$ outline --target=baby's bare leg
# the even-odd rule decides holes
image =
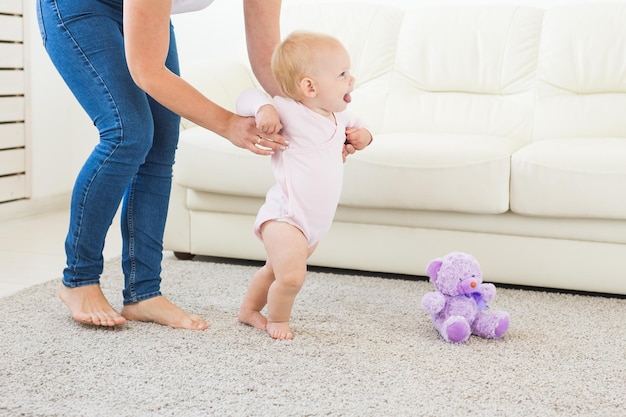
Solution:
[[[260,313],[267,303],[267,297],[270,285],[274,282],[274,275],[269,261],[255,273],[249,285],[248,290],[241,305],[237,316],[239,321],[262,330],[266,330],[267,319]]]
[[[268,333],[275,339],[293,339],[293,334],[290,327],[290,316],[295,299],[303,284],[306,276],[306,262],[310,252],[305,237],[299,229],[285,222],[267,222],[262,230],[262,235],[269,261],[273,270],[275,281],[270,285],[267,297],[268,314],[266,328]]]

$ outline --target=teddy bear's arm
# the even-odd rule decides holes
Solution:
[[[439,292],[435,291],[427,293],[423,296],[421,304],[423,309],[427,312],[431,314],[435,314],[440,312],[444,308],[445,304],[445,299],[444,295]]]
[[[496,295],[496,288],[494,284],[488,283],[481,283],[476,291],[482,294],[485,303],[488,303],[494,299]]]

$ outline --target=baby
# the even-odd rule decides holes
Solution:
[[[239,321],[265,331],[274,339],[293,339],[290,318],[295,299],[305,281],[308,257],[313,253],[319,241],[330,229],[339,200],[343,178],[344,146],[351,146],[360,151],[372,142],[372,135],[356,117],[344,111],[351,100],[354,78],[350,73],[350,57],[341,43],[331,36],[307,32],[295,32],[286,38],[276,49],[272,59],[272,71],[283,95],[271,98],[259,89],[247,90],[238,98],[237,111],[242,116],[254,116],[258,130],[266,134],[279,133],[289,141],[289,147],[272,155],[272,166],[276,183],[267,193],[265,203],[260,209],[255,222],[255,233],[263,242],[267,256],[266,264],[256,272],[251,281],[238,315]],[[259,135],[258,146],[269,139]],[[260,312],[267,304],[267,318]]]

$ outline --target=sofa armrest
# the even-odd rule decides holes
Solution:
[[[187,189],[173,182],[170,198],[168,215],[163,240],[163,246],[164,250],[170,250],[176,252],[191,253],[191,240],[190,235],[191,231],[190,216],[190,212],[186,204],[187,198]]]

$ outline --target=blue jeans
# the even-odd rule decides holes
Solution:
[[[125,57],[122,18],[122,0],[37,0],[38,20],[43,43],[52,61],[68,86],[92,120],[99,132],[99,142],[87,159],[78,176],[73,190],[70,209],[70,224],[65,244],[67,265],[63,273],[63,284],[72,288],[89,285],[98,284],[103,268],[103,250],[106,234],[122,200],[121,230],[123,243],[122,268],[125,278],[123,294],[124,304],[134,303],[160,295],[162,243],[171,186],[172,170],[179,133],[180,117],[158,104],[135,84],[130,76]],[[170,45],[166,65],[174,73],[179,74],[178,59],[173,29],[170,28]]]

